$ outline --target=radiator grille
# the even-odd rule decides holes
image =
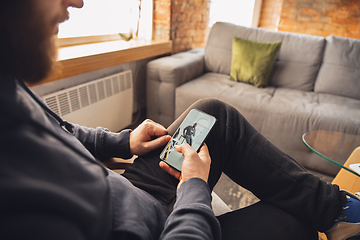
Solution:
[[[86,108],[88,108],[87,112],[92,111],[94,112],[92,114],[102,115],[98,111],[102,109],[106,110],[108,108],[127,108],[131,107],[130,115],[132,116],[132,75],[131,71],[127,71],[96,80],[54,93],[44,96],[43,99],[50,109],[60,116],[66,119],[69,118],[72,120],[72,113],[82,111]],[[81,124],[81,118],[78,113],[74,122]],[[126,106],[122,106],[119,102],[123,102]],[[96,105],[96,108],[90,108],[92,105]],[[103,116],[108,117],[115,118],[112,114],[111,116]],[[124,97],[119,98],[122,94]],[[109,99],[113,99],[111,103]],[[100,124],[95,122],[92,124]],[[88,116],[90,113],[86,113]],[[88,120],[84,121],[88,123]],[[91,123],[87,124],[91,126]]]
[[[119,94],[123,91],[132,88],[132,80],[131,71],[127,71],[119,74],[113,75],[103,79],[97,80],[58,92],[54,96],[53,94],[45,96],[43,98],[50,109],[59,115],[63,116],[72,112],[80,109],[110,97],[114,94]]]
[[[58,106],[57,97],[55,96],[51,96],[53,97],[49,97],[45,99],[45,103],[47,104],[49,108],[57,114],[60,115],[59,109]]]

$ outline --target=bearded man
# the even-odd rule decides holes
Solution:
[[[336,186],[328,184],[308,172],[293,159],[282,152],[268,141],[248,123],[236,109],[215,99],[198,101],[167,129],[151,120],[146,120],[134,130],[124,130],[116,134],[100,127],[92,129],[66,122],[54,113],[27,87],[26,83],[38,83],[51,72],[56,54],[53,37],[58,31],[58,24],[68,19],[68,7],[82,8],[83,0],[2,0],[0,11],[0,124],[2,128],[0,142],[0,239],[92,239],[96,240],[115,239],[219,239],[223,238],[260,239],[317,239],[317,230],[326,231],[332,239],[344,239],[359,232],[360,202],[355,195],[343,192]],[[198,154],[186,143],[175,148],[186,156],[180,173],[159,160],[159,154],[174,132],[191,108],[197,108],[216,117],[218,122]],[[211,206],[211,191],[223,171],[233,180],[254,192],[263,201],[244,210],[239,210],[215,218]],[[100,161],[112,157],[130,158],[134,155],[140,155],[122,176],[105,168]]]

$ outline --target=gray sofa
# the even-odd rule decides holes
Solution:
[[[301,163],[305,167],[331,175],[335,175],[339,169],[335,165],[328,162],[310,151],[302,142],[301,138],[304,133],[315,130],[328,130],[360,135],[360,40],[331,36],[325,38],[317,36],[272,31],[258,28],[248,28],[227,23],[218,22],[211,28],[205,49],[196,49],[151,61],[147,66],[147,117],[167,126],[192,103],[199,99],[211,97],[220,99],[234,106],[248,119],[251,124],[276,145]],[[232,54],[232,40],[234,36],[256,41],[268,42],[283,41],[271,73],[268,87],[261,89],[246,83],[236,82],[229,80]]]

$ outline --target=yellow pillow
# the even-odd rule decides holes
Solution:
[[[272,43],[264,42],[258,42],[244,39],[236,37],[233,37],[232,50],[232,62],[230,74],[230,79],[235,81],[244,82],[248,83],[260,88],[263,88],[267,86],[270,73],[278,52],[281,46],[281,41],[276,42]]]

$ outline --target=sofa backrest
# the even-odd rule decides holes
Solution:
[[[318,78],[315,85],[314,91],[323,93],[327,93],[360,99],[360,40],[333,36],[326,37],[327,42],[322,65],[319,71]]]
[[[296,89],[310,91],[314,89],[314,85],[322,59],[325,46],[325,38],[321,37],[308,35],[273,31],[259,28],[249,28],[228,23],[218,22],[212,28],[209,34],[205,49],[205,69],[212,72],[230,74],[232,54],[232,40],[234,36],[254,41],[269,42],[281,41],[282,44],[275,63],[269,80],[269,84],[274,86],[291,88]]]

